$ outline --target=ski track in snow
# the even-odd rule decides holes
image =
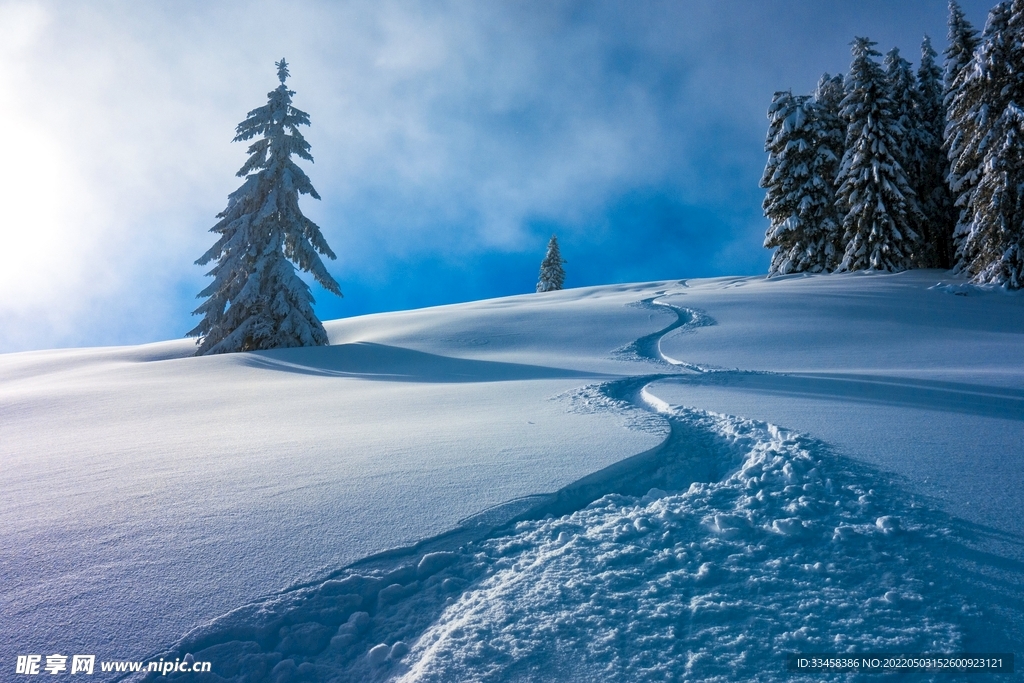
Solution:
[[[1010,598],[984,557],[960,540],[978,532],[908,496],[882,474],[832,453],[827,445],[769,424],[665,404],[646,389],[654,381],[730,371],[696,366],[662,356],[659,345],[665,335],[715,323],[702,313],[658,302],[656,297],[634,305],[675,313],[677,321],[614,352],[617,357],[657,364],[662,372],[584,387],[559,397],[578,412],[614,411],[631,427],[665,434],[661,445],[585,478],[556,493],[526,497],[479,513],[448,534],[358,562],[319,582],[296,587],[242,607],[196,629],[156,658],[212,661],[214,675],[187,675],[195,681],[597,681],[779,681],[820,679],[785,672],[785,652],[904,652],[1011,651],[1015,636],[999,631],[1007,612],[1021,612],[1020,599]],[[944,673],[933,680],[967,680]]]

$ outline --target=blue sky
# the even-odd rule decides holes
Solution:
[[[895,45],[915,64],[926,32],[940,52],[945,46],[946,2],[709,1],[703,2],[0,2],[0,118],[9,137],[6,168],[0,171],[0,233],[0,352],[69,346],[139,343],[179,337],[194,325],[195,294],[205,286],[204,269],[192,264],[215,240],[207,231],[240,181],[234,175],[245,159],[244,144],[230,143],[235,126],[276,84],[274,61],[288,58],[295,104],[312,115],[307,135],[316,163],[304,166],[323,200],[303,199],[303,210],[318,223],[339,259],[326,264],[346,294],[342,300],[315,288],[321,319],[530,292],[549,236],[557,232],[567,264],[567,286],[767,272],[759,178],[764,165],[765,112],[775,90],[810,91],[822,72],[846,72],[852,37],[870,35],[883,53]],[[981,29],[991,2],[962,2],[969,19]]]

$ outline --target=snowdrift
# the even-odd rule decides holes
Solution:
[[[697,280],[580,289],[327,322],[332,347],[193,358],[189,340],[126,348],[34,352],[0,356],[0,454],[8,483],[0,508],[5,593],[0,665],[12,671],[17,654],[96,654],[98,660],[210,660],[210,681],[487,680],[787,680],[785,652],[1014,652],[1023,643],[1024,541],[1019,513],[1024,467],[1024,296],[967,285],[937,270],[905,273]]]

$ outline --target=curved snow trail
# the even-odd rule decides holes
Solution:
[[[451,533],[359,562],[318,583],[298,587],[245,606],[191,632],[163,657],[214,661],[215,680],[248,681],[620,681],[624,680],[789,681],[784,652],[860,651],[917,652],[1012,651],[1013,634],[976,643],[970,634],[986,632],[976,624],[993,616],[978,605],[1013,603],[984,557],[975,556],[958,540],[975,531],[917,502],[872,469],[833,455],[825,444],[768,424],[665,404],[646,390],[651,381],[710,371],[663,358],[659,339],[686,325],[711,324],[698,313],[648,300],[640,305],[669,306],[677,322],[618,351],[665,365],[665,371],[582,388],[567,395],[574,410],[619,412],[636,428],[661,430],[666,438],[656,447],[580,480],[556,493],[525,498],[479,513]],[[946,673],[934,680],[966,680]]]
[[[642,337],[614,351],[613,355],[630,360],[641,360],[669,365],[697,372],[705,372],[707,368],[670,358],[661,351],[661,341],[671,332],[684,327],[690,330],[716,324],[712,318],[699,310],[680,307],[658,300],[663,294],[641,300],[633,304],[634,307],[660,311],[667,309],[676,315],[676,321],[662,329]]]

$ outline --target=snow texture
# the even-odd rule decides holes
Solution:
[[[215,659],[230,680],[262,670],[281,680],[397,680],[408,681],[495,680],[660,680],[679,677],[706,680],[787,680],[791,675],[765,666],[786,651],[957,651],[965,646],[965,631],[984,615],[975,593],[966,597],[946,583],[951,558],[964,554],[952,539],[952,522],[899,495],[867,469],[835,457],[825,446],[765,424],[656,404],[657,411],[671,421],[673,434],[659,450],[660,482],[678,493],[652,488],[644,495],[608,494],[572,513],[523,521],[453,552],[433,552],[383,573],[359,571],[250,606],[190,635],[170,656],[191,650],[199,660]],[[529,516],[537,518],[548,508],[542,505]]]

